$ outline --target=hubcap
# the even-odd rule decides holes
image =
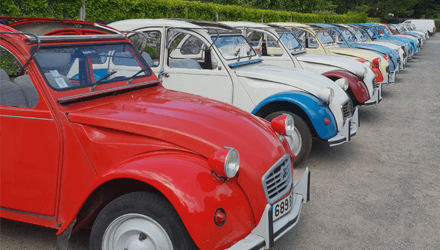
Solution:
[[[103,250],[164,250],[173,249],[171,241],[167,233],[162,226],[150,217],[140,214],[125,214],[112,221],[105,231],[102,242]]]
[[[296,156],[300,153],[302,146],[302,138],[296,126],[293,132],[290,136],[288,136],[284,137],[288,140],[291,150],[292,153]]]

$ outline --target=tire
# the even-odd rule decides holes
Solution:
[[[179,216],[171,204],[164,198],[157,194],[145,192],[136,192],[123,195],[109,203],[99,214],[93,225],[90,236],[89,250],[121,250],[133,248],[137,249],[165,249],[184,250],[197,249]],[[158,245],[154,246],[152,242],[153,239]]]
[[[277,111],[265,117],[266,120],[270,121],[276,117],[285,114],[289,114],[294,118],[295,131],[292,136],[286,137],[289,141],[290,146],[291,144],[292,153],[294,153],[296,157],[293,161],[294,166],[298,166],[306,159],[307,159],[310,153],[312,144],[312,135],[308,126],[306,122],[302,118],[295,114],[287,111]],[[298,148],[292,148],[292,140],[298,140],[301,139],[301,143],[300,143]]]

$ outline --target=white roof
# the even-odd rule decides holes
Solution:
[[[268,28],[271,27],[263,23],[259,23],[243,21],[235,21],[237,22],[229,21],[219,22],[233,27],[239,28],[237,27],[261,28]]]
[[[109,26],[122,31],[132,31],[144,28],[153,27],[163,27],[186,28],[201,28],[200,26],[189,23],[184,21],[165,19],[127,19],[129,20],[125,20],[113,22],[107,25]]]

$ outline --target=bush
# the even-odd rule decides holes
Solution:
[[[289,21],[305,23],[355,23],[367,21],[367,15],[351,12],[342,15],[330,14],[324,15],[260,9],[255,9],[239,6],[210,3],[203,3],[196,1],[172,0],[86,0],[86,20],[92,21],[103,20],[118,20],[140,18],[185,18],[198,20],[217,21],[247,21],[260,22],[262,17],[265,22],[289,22]],[[25,16],[48,17],[67,19],[79,19],[79,11],[82,5],[80,0],[73,1],[69,0],[2,0],[2,7],[0,11],[0,15],[13,16]]]

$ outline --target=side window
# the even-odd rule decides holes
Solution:
[[[22,64],[18,60],[13,54],[4,48],[0,46],[0,105],[6,106],[21,107],[26,107],[31,108],[35,107],[38,103],[39,97],[38,93],[33,83],[28,75],[24,75],[18,76],[18,74],[22,68]]]
[[[147,44],[143,53],[142,54],[143,58],[145,59],[149,66],[153,68],[158,67],[160,63],[161,49],[161,33],[158,31],[147,31],[143,33],[145,33],[147,37]]]
[[[189,33],[171,30],[170,30],[168,34],[167,46],[168,54],[167,63],[170,68],[204,69],[215,69],[217,64],[215,58],[213,59],[212,55],[212,51],[205,50],[210,46],[205,43],[198,37]]]
[[[283,51],[280,44],[282,42],[280,39],[276,38],[269,34],[265,34],[266,40],[267,45],[268,55],[273,56],[281,56],[283,55]]]

